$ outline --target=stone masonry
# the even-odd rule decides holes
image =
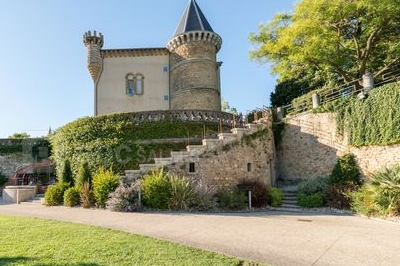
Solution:
[[[390,167],[400,163],[400,145],[382,146],[372,146],[356,148],[348,145],[346,136],[340,136],[336,130],[335,116],[331,113],[322,113],[318,114],[304,113],[286,119],[280,148],[277,152],[278,164],[278,176],[283,179],[293,180],[294,179],[305,179],[320,176],[328,176],[331,172],[338,158],[346,153],[351,153],[355,155],[356,161],[363,176],[365,177],[372,173],[383,170],[387,167]]]
[[[155,158],[155,164],[144,164],[140,165],[140,170],[132,170],[126,171],[127,183],[131,180],[139,177],[144,173],[149,171],[155,168],[164,166],[170,171],[189,177],[207,189],[209,193],[214,193],[222,189],[234,187],[243,180],[257,180],[262,182],[271,187],[275,181],[275,168],[274,143],[270,120],[266,120],[257,124],[251,124],[244,128],[236,128],[232,129],[232,133],[220,133],[217,139],[204,139],[202,145],[188,145],[186,151],[171,152],[171,157],[165,158]]]

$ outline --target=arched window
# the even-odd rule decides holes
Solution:
[[[138,95],[142,95],[143,93],[144,78],[143,75],[139,74],[136,77],[136,94]]]
[[[130,96],[141,95],[143,94],[144,90],[144,76],[141,74],[136,74],[128,73],[125,78],[126,82],[126,95]]]
[[[126,94],[129,96],[134,96],[135,94],[135,78],[133,74],[127,74],[126,77]]]

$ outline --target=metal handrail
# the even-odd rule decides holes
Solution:
[[[313,92],[318,94],[320,101],[320,105],[321,105],[343,98],[357,95],[362,92],[364,92],[364,88],[356,85],[357,83],[361,85],[362,83],[362,79],[357,79],[342,85],[332,88],[326,88]],[[309,92],[309,97],[301,96],[292,100],[292,103],[281,107],[280,108],[283,113],[283,117],[286,114],[297,114],[305,112],[313,109],[313,104],[311,95]],[[374,86],[376,88],[389,83],[400,81],[400,64],[398,64],[389,69],[385,73],[381,74]]]

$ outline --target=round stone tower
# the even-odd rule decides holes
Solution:
[[[100,52],[104,42],[103,39],[103,35],[100,33],[97,34],[95,30],[92,35],[91,31],[89,31],[85,33],[83,37],[83,41],[87,49],[87,66],[91,76],[94,82],[96,82],[99,76],[102,66],[101,52]]]
[[[220,63],[216,59],[216,55],[221,47],[222,41],[221,37],[213,31],[195,0],[190,0],[174,36],[167,45],[167,48],[170,52],[170,109],[175,110],[191,109],[200,110],[204,110],[221,111],[220,77],[219,72]]]

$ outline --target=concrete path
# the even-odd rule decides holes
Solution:
[[[0,204],[0,214],[20,215],[95,225],[168,240],[229,255],[268,263],[274,265],[361,265],[400,265],[400,224],[396,223],[351,216],[328,215],[269,212],[234,214],[147,213],[119,213],[102,210],[60,207],[45,207],[38,204],[30,204],[10,205]]]

